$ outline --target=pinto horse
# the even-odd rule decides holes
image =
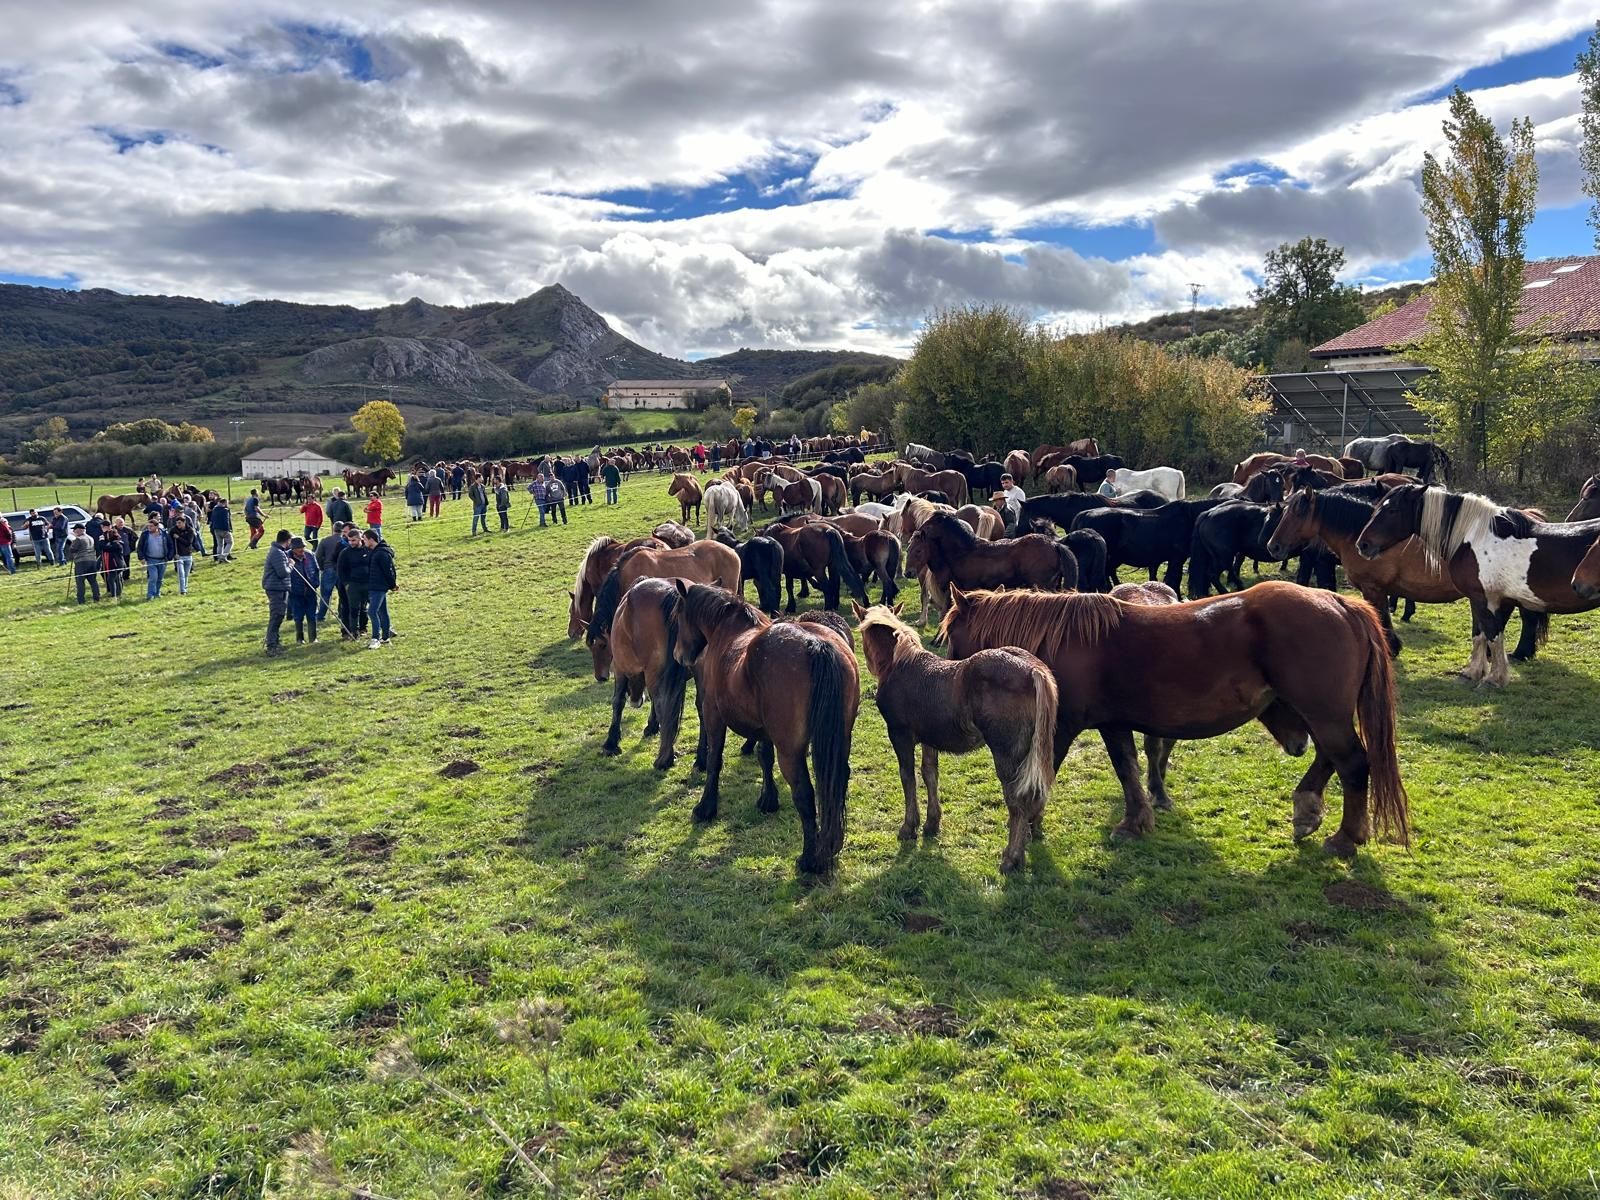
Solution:
[[[956,587],[939,634],[957,660],[987,648],[1015,645],[1037,654],[1054,672],[1060,697],[1054,748],[1056,769],[1083,730],[1099,729],[1124,791],[1125,815],[1116,832],[1135,837],[1154,828],[1154,808],[1140,780],[1134,733],[1185,740],[1215,737],[1259,717],[1285,749],[1298,754],[1309,738],[1317,753],[1293,793],[1295,837],[1307,837],[1322,824],[1324,788],[1337,771],[1344,800],[1341,827],[1324,841],[1325,851],[1351,858],[1376,826],[1409,844],[1408,807],[1395,748],[1395,689],[1390,659],[1376,613],[1364,601],[1268,580],[1239,594],[1165,606],[1139,607],[1099,594],[963,593]]]
[[[898,835],[903,842],[916,839],[919,820],[916,749],[922,746],[921,775],[928,792],[926,838],[938,835],[943,814],[938,795],[939,752],[964,753],[988,746],[1008,809],[1009,833],[999,870],[1009,873],[1022,865],[1029,836],[1042,834],[1043,812],[1054,780],[1053,741],[1057,708],[1056,684],[1047,666],[1032,654],[1014,647],[984,650],[955,663],[926,651],[917,632],[898,618],[898,608],[854,606],[868,669],[877,681],[876,701],[897,756],[906,812]]]
[[[673,475],[668,491],[669,497],[676,497],[680,503],[681,513],[681,523],[690,527],[699,521],[699,516],[702,505],[703,494],[699,482],[687,473],[680,472]],[[695,520],[691,522],[691,509]]]
[[[651,700],[651,711],[643,734],[647,737],[659,730],[660,741],[653,767],[664,771],[672,766],[689,671],[675,658],[673,630],[669,619],[678,598],[675,583],[664,579],[641,579],[623,597],[612,621],[609,639],[611,671],[614,675],[611,724],[600,752],[607,756],[619,755],[622,711],[626,700],[637,706],[647,691]],[[596,678],[605,681],[597,662]],[[703,745],[696,762],[703,761]]]
[[[859,677],[854,651],[844,639],[824,626],[808,622],[773,622],[753,606],[715,587],[677,583],[678,599],[670,619],[678,661],[695,672],[706,751],[706,782],[693,816],[698,820],[712,820],[718,815],[720,780],[727,730],[754,739],[764,781],[756,806],[763,812],[777,811],[778,793],[773,774],[774,758],[790,788],[802,825],[803,849],[796,865],[801,872],[823,874],[832,869],[843,844],[852,733],[859,706]],[[805,764],[809,747],[815,780]]]
[[[1527,512],[1503,508],[1488,498],[1473,494],[1458,494],[1420,484],[1407,484],[1388,491],[1355,542],[1360,555],[1370,560],[1415,535],[1434,562],[1438,562],[1473,606],[1473,651],[1462,677],[1483,685],[1504,686],[1510,679],[1502,632],[1514,607],[1536,614],[1535,644],[1544,640],[1549,613],[1579,613],[1600,606],[1600,601],[1584,597],[1572,587],[1573,574],[1600,531],[1600,520],[1572,523],[1548,523]],[[1529,640],[1525,621],[1521,656]]]
[[[1057,590],[1075,588],[1077,581],[1077,563],[1070,551],[1050,538],[1035,534],[994,542],[982,541],[956,516],[937,512],[922,523],[910,540],[905,559],[905,573],[915,576],[927,569],[942,608],[951,584],[976,588],[1018,587]]]
[[[625,551],[641,545],[654,545],[664,549],[668,544],[653,537],[636,538],[625,544],[614,537],[603,535],[591,542],[579,564],[573,587],[569,592],[569,623],[567,633],[569,640],[582,636],[593,615],[595,598],[605,579]]]

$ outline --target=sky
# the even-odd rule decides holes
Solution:
[[[746,347],[844,347],[904,354],[930,311],[965,302],[1005,302],[1064,329],[1086,329],[1179,307],[1247,302],[1264,253],[1280,242],[1319,235],[1347,249],[1347,278],[1368,287],[1429,273],[1417,192],[1422,155],[1441,146],[1445,96],[1459,83],[1501,124],[1525,115],[1535,122],[1541,172],[1540,214],[1529,240],[1533,257],[1592,251],[1577,162],[1580,101],[1572,63],[1596,17],[1590,1],[1458,0],[1436,6],[1372,0],[1055,0],[650,0],[228,0],[0,0],[0,281],[243,300],[266,298],[370,306],[419,298],[441,305],[510,300],[559,281],[644,345],[690,358]]]

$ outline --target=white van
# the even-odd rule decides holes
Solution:
[[[34,559],[32,540],[27,530],[28,510],[4,512],[4,516],[11,526],[15,536],[13,549],[19,566],[25,558]],[[60,507],[67,520],[69,532],[74,524],[87,523],[92,515],[80,506],[63,503]],[[35,511],[48,523],[53,517],[56,504],[39,505]],[[47,545],[43,550],[48,559],[49,550]]]

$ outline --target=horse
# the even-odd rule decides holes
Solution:
[[[709,484],[703,491],[706,516],[706,527],[708,531],[722,525],[731,523],[735,528],[746,529],[749,525],[749,517],[734,486],[726,481],[718,480]]]
[[[1058,464],[1050,467],[1044,474],[1044,480],[1047,493],[1052,494],[1075,491],[1077,487],[1077,480],[1076,471],[1071,466],[1064,464]]]
[[[808,511],[820,512],[821,502],[821,487],[818,481],[808,478],[803,478],[796,481],[785,483],[775,491],[779,502],[780,514],[785,515]]]
[[[1079,487],[1086,489],[1097,487],[1105,478],[1109,470],[1122,470],[1126,464],[1121,457],[1113,454],[1093,456],[1070,454],[1060,461],[1074,469]]]
[[[1571,581],[1574,592],[1584,600],[1600,602],[1600,536],[1597,537],[1575,569]]]
[[[1192,534],[1189,571],[1190,597],[1196,599],[1228,590],[1223,586],[1222,576],[1225,570],[1234,589],[1244,588],[1241,573],[1243,561],[1251,557],[1259,565],[1262,559],[1279,561],[1286,556],[1272,549],[1269,540],[1282,514],[1282,508],[1257,504],[1242,500],[1228,500],[1201,514],[1195,520]]]
[[[292,496],[294,489],[292,481],[286,478],[268,477],[261,481],[262,487],[269,499],[270,504],[275,506],[284,503],[288,503]]]
[[[1346,480],[1358,480],[1364,478],[1368,472],[1364,463],[1359,459],[1342,455],[1337,460],[1341,467]]]
[[[844,533],[860,536],[883,530],[883,518],[867,513],[854,510],[840,515],[816,518],[825,521]]]
[[[896,463],[900,486],[907,492],[915,493],[927,490],[944,491],[953,505],[959,506],[968,503],[970,491],[966,477],[958,470],[941,470],[932,472]]]
[[[665,521],[658,524],[652,531],[652,537],[671,548],[682,548],[692,544],[697,539],[694,531],[685,525],[675,522]]]
[[[1114,501],[1096,494],[1071,493],[1062,495],[1048,495],[1031,497],[1023,503],[1018,527],[1026,527],[1033,519],[1045,519],[1065,530],[1070,529],[1075,518],[1084,512],[1116,505]]]
[[[1077,580],[1077,563],[1071,552],[1048,537],[1034,534],[996,542],[983,542],[959,519],[950,514],[935,513],[920,525],[906,550],[905,571],[914,577],[926,569],[930,574],[934,592],[943,607],[943,599],[952,583],[967,587],[1018,587],[1056,590],[1075,588]]]
[[[1432,485],[1436,468],[1442,477],[1445,487],[1449,486],[1453,465],[1450,457],[1443,447],[1432,441],[1408,440],[1391,445],[1383,455],[1381,464],[1375,468],[1380,473],[1403,473],[1409,470],[1417,470],[1419,482],[1425,485]]]
[[[980,463],[963,453],[952,452],[946,456],[948,468],[958,471],[965,479],[969,496],[988,495],[1000,489],[1005,467],[998,461],[987,461]]]
[[[119,516],[126,518],[142,513],[143,509],[151,502],[151,497],[142,491],[131,494],[103,495],[93,500],[91,508],[108,518]]]
[[[755,586],[759,608],[770,617],[776,617],[779,611],[784,558],[783,547],[773,538],[757,535],[740,544],[726,529],[718,529],[715,533],[716,540],[736,551],[741,561],[741,582],[739,595],[744,598],[744,582],[752,582]]]
[[[949,662],[923,648],[919,635],[887,606],[855,607],[867,668],[877,681],[876,702],[897,757],[906,810],[899,839],[915,841],[919,819],[916,749],[922,747],[921,776],[929,794],[924,837],[937,837],[943,816],[938,794],[939,752],[964,753],[988,746],[1008,809],[1008,839],[999,864],[1002,874],[1021,867],[1029,837],[1042,835],[1043,812],[1054,780],[1052,753],[1058,700],[1055,681],[1047,666],[1031,653],[1014,647],[982,650],[958,662]]]
[[[663,771],[671,768],[689,673],[674,655],[674,633],[669,619],[679,597],[673,580],[646,578],[640,580],[625,593],[612,620],[608,640],[613,687],[611,723],[600,753],[607,756],[619,755],[622,712],[625,700],[637,706],[647,691],[651,698],[651,712],[644,731],[646,737],[659,730],[660,740],[653,768]],[[605,678],[596,659],[596,678],[603,683]]]
[[[643,545],[654,545],[665,549],[668,544],[653,537],[636,538],[625,544],[610,535],[602,535],[591,542],[580,561],[573,587],[569,592],[570,605],[567,637],[572,640],[582,636],[593,615],[595,598],[606,577],[626,550]]]
[[[1006,454],[1003,463],[1005,472],[1010,474],[1019,487],[1025,484],[1031,473],[1031,460],[1025,451],[1019,450],[1013,450]]]
[[[1408,442],[1412,440],[1403,433],[1392,433],[1379,437],[1366,437],[1353,439],[1344,446],[1342,457],[1354,458],[1368,469],[1377,472],[1385,471],[1384,462],[1389,448],[1394,445]]]
[[[1162,563],[1167,564],[1165,582],[1176,591],[1181,587],[1184,564],[1191,548],[1195,522],[1199,515],[1223,502],[1210,499],[1173,501],[1155,510],[1116,508],[1092,509],[1079,515],[1072,523],[1072,529],[1093,529],[1105,539],[1107,550],[1107,571],[1112,584],[1119,582],[1117,572],[1121,565],[1146,568],[1153,580]]]
[[[837,515],[844,508],[847,490],[845,480],[829,472],[817,473],[812,478],[819,490],[818,505],[818,512],[824,515]]]
[[[1099,729],[1124,791],[1125,813],[1117,835],[1138,837],[1154,828],[1154,809],[1140,779],[1133,735],[1138,732],[1174,739],[1208,739],[1260,718],[1287,751],[1300,754],[1309,740],[1317,753],[1293,792],[1295,836],[1304,839],[1322,825],[1325,786],[1336,771],[1341,781],[1344,805],[1340,828],[1323,842],[1325,851],[1349,858],[1367,841],[1374,826],[1409,845],[1409,812],[1395,746],[1395,683],[1378,616],[1365,601],[1268,580],[1238,594],[1164,606],[1139,606],[1097,594],[965,593],[955,587],[938,637],[958,660],[988,648],[1015,644],[1041,657],[1056,677],[1059,702],[1053,754],[1056,770],[1082,731]]]
[[[1232,483],[1242,487],[1258,474],[1263,471],[1292,460],[1289,456],[1274,452],[1266,451],[1253,454],[1244,459],[1235,466],[1232,476]]]
[[[1569,513],[1566,519],[1568,523],[1600,518],[1600,475],[1592,475],[1582,486],[1579,501]]]
[[[342,474],[348,494],[356,495],[371,493],[384,497],[387,483],[396,477],[396,472],[386,466],[370,472],[351,470],[345,470]]]
[[[1104,592],[1108,583],[1106,570],[1107,552],[1105,541],[1098,532],[1091,530],[1072,530],[1057,541],[1064,546],[1073,554],[1078,567],[1077,589],[1082,592]]]
[[[914,443],[907,443],[904,449],[903,457],[910,462],[920,462],[933,467],[938,470],[942,470],[946,465],[946,458],[945,454],[925,445]]]
[[[1549,613],[1579,613],[1598,607],[1596,602],[1574,591],[1571,577],[1600,530],[1600,520],[1574,523],[1548,523],[1527,512],[1503,508],[1488,498],[1473,494],[1458,494],[1420,484],[1409,484],[1391,489],[1378,503],[1355,545],[1362,556],[1371,559],[1414,534],[1472,604],[1474,617],[1473,653],[1461,675],[1482,685],[1505,686],[1510,672],[1501,635],[1513,608],[1520,605],[1538,615],[1534,645],[1545,639]],[[1525,624],[1520,656],[1529,641]]]
[[[774,758],[790,788],[802,825],[803,849],[796,866],[803,873],[827,874],[843,847],[852,730],[859,707],[859,678],[854,651],[836,633],[813,623],[773,622],[748,603],[711,586],[678,582],[678,600],[670,618],[678,661],[695,671],[706,747],[706,782],[693,816],[698,820],[715,819],[719,805],[719,787],[727,730],[758,739],[756,753],[764,778],[756,807],[765,813],[777,810],[778,794],[772,771]],[[804,762],[809,746],[815,783]]]
[[[803,587],[814,582],[822,593],[825,609],[835,611],[839,608],[841,587],[846,587],[862,603],[868,602],[863,582],[852,566],[841,532],[825,522],[814,522],[786,518],[770,525],[761,531],[763,535],[777,541],[783,549],[783,570],[787,591],[787,612],[796,612],[795,583],[799,579]]]
[[[686,472],[674,473],[668,489],[668,497],[677,497],[681,510],[681,523],[692,527],[690,516],[692,509],[697,522],[702,504],[703,494],[699,482]]]
[[[877,579],[880,584],[881,604],[892,604],[899,590],[896,580],[901,572],[901,548],[898,539],[880,530],[874,530],[859,535],[841,530],[847,554],[853,570],[865,585],[869,579]]]
[[[1186,480],[1183,472],[1177,468],[1159,466],[1146,470],[1135,470],[1117,469],[1117,486],[1126,490],[1148,489],[1156,491],[1170,500],[1183,500],[1186,496]]]
[[[593,615],[585,629],[586,644],[592,656],[596,678],[603,680],[610,668],[611,652],[609,645],[611,625],[623,597],[635,583],[644,578],[686,579],[695,582],[712,583],[731,592],[739,592],[742,580],[739,557],[736,552],[715,541],[698,541],[687,547],[661,549],[647,545],[624,550],[596,593]]]
[[[882,472],[861,472],[851,477],[848,484],[852,505],[859,504],[862,493],[880,497],[892,495],[900,486],[899,473],[891,468]]]

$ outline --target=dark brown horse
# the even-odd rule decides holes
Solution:
[[[1348,857],[1367,841],[1373,824],[1408,843],[1408,809],[1395,749],[1395,690],[1390,660],[1378,617],[1363,600],[1268,580],[1240,593],[1166,606],[1142,607],[1099,594],[963,593],[956,587],[940,632],[954,659],[1007,644],[1021,646],[1043,658],[1056,676],[1060,700],[1054,751],[1057,768],[1079,733],[1098,728],[1123,788],[1126,812],[1117,833],[1134,837],[1154,828],[1152,803],[1140,782],[1134,732],[1179,739],[1211,738],[1277,710],[1269,727],[1288,750],[1307,735],[1316,747],[1315,759],[1294,789],[1296,837],[1306,837],[1321,824],[1325,784],[1336,771],[1344,790],[1341,828],[1323,842],[1327,851]]]
[[[1600,522],[1546,523],[1535,513],[1503,508],[1486,497],[1410,483],[1390,490],[1377,505],[1369,522],[1356,539],[1360,555],[1372,558],[1415,535],[1473,606],[1473,651],[1462,677],[1485,685],[1504,686],[1509,680],[1509,664],[1502,640],[1505,625],[1516,606],[1537,615],[1539,642],[1550,613],[1579,613],[1597,607],[1597,601],[1582,597],[1572,586],[1573,574],[1600,530]],[[1528,648],[1527,623],[1519,656]]]
[[[679,473],[674,475],[668,489],[668,495],[678,499],[681,509],[681,522],[687,526],[698,523],[700,510],[702,505],[702,490],[699,483],[688,473]],[[694,521],[691,523],[691,508],[694,513]]]
[[[1600,518],[1600,475],[1593,475],[1586,480],[1581,489],[1579,501],[1569,513],[1566,519],[1569,523]]]
[[[880,584],[881,604],[892,604],[899,591],[897,580],[901,572],[901,549],[898,539],[880,530],[874,530],[858,535],[840,529],[851,566],[864,585],[870,579],[876,578]]]
[[[585,640],[593,658],[596,679],[604,679],[610,667],[610,627],[622,599],[634,584],[644,578],[682,579],[712,584],[738,593],[741,586],[741,566],[737,552],[715,541],[704,540],[686,547],[662,549],[648,544],[627,549],[620,554],[614,567],[606,576],[596,596],[593,615],[585,630]]]
[[[689,671],[676,659],[670,617],[679,596],[674,581],[644,578],[629,589],[617,608],[609,633],[610,669],[614,677],[611,725],[600,753],[609,756],[619,755],[622,709],[626,700],[637,706],[647,691],[652,702],[644,736],[660,731],[660,743],[653,766],[660,771],[672,766]],[[597,660],[596,678],[605,681]]]
[[[797,863],[799,871],[822,874],[831,870],[843,845],[852,732],[859,705],[859,681],[855,655],[845,641],[825,627],[801,622],[773,623],[755,607],[715,587],[678,584],[679,598],[671,617],[677,661],[695,671],[706,752],[706,783],[693,815],[700,821],[717,817],[720,777],[728,729],[757,740],[756,753],[764,777],[757,808],[775,812],[779,798],[773,774],[774,758],[789,785],[801,820],[804,846]],[[808,747],[816,778],[806,769]]]
[[[605,578],[615,566],[622,553],[637,546],[650,545],[666,548],[667,544],[653,537],[641,537],[625,543],[604,534],[591,543],[580,562],[573,587],[569,592],[569,623],[567,635],[570,640],[582,636],[593,614],[595,598]]]
[[[868,602],[863,581],[851,564],[843,533],[827,523],[796,516],[773,523],[760,532],[779,543],[783,550],[783,570],[788,598],[787,612],[796,612],[795,584],[798,580],[807,592],[812,583],[821,591],[826,609],[834,612],[839,608],[841,588],[847,587],[855,598],[862,603]]]
[[[862,493],[881,499],[891,495],[900,488],[900,474],[891,468],[880,472],[863,471],[850,476],[849,485],[852,504],[859,504]]]
[[[900,485],[907,492],[916,493],[932,490],[943,491],[954,507],[960,507],[968,502],[970,491],[967,479],[961,472],[953,469],[931,471],[897,462],[896,467]]]
[[[383,467],[370,472],[347,470],[342,473],[348,493],[355,495],[361,495],[370,491],[381,497],[385,495],[385,489],[387,482],[397,476],[391,468]]]
[[[1574,571],[1571,582],[1574,591],[1585,600],[1600,602],[1600,536],[1597,536]]]
[[[856,607],[855,611],[869,670],[878,682],[876,701],[897,756],[905,804],[900,840],[915,840],[919,821],[915,751],[922,746],[921,776],[929,794],[924,836],[937,836],[943,816],[938,794],[939,752],[965,753],[988,745],[1010,816],[1008,842],[999,862],[1002,873],[1021,867],[1029,836],[1041,833],[1043,812],[1054,779],[1053,744],[1057,705],[1056,685],[1046,665],[1029,652],[1013,647],[983,650],[959,662],[949,662],[925,650],[917,633],[886,606]]]
[[[914,577],[927,569],[941,602],[952,583],[965,588],[1022,587],[1054,590],[1075,588],[1077,579],[1077,563],[1068,550],[1050,538],[1035,534],[995,542],[980,540],[964,522],[949,514],[935,513],[920,525],[906,550],[905,573]]]

